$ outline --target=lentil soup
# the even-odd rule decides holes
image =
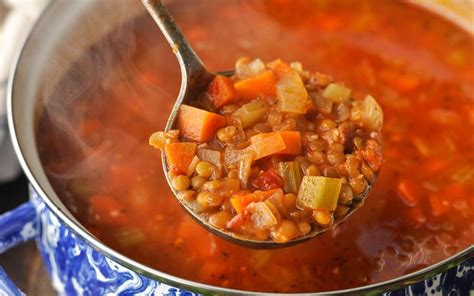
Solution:
[[[265,1],[195,1],[177,0],[169,3],[169,9],[198,53],[211,70],[230,69],[237,58],[243,54],[269,60],[280,58],[287,61],[298,60],[309,70],[327,73],[351,88],[356,98],[368,93],[377,98],[384,111],[383,143],[383,164],[377,181],[364,205],[350,218],[350,222],[303,244],[276,250],[256,250],[244,248],[219,239],[193,221],[172,195],[163,175],[160,155],[147,144],[150,133],[163,128],[179,89],[180,77],[178,64],[153,22],[147,17],[140,18],[107,37],[70,71],[69,82],[59,84],[58,93],[69,93],[67,99],[60,96],[50,98],[39,121],[37,140],[42,162],[51,182],[71,212],[96,236],[110,246],[138,261],[165,272],[188,279],[220,286],[247,290],[289,292],[324,291],[354,287],[382,281],[414,271],[438,262],[473,244],[474,238],[473,208],[474,204],[474,141],[472,135],[474,124],[474,48],[472,36],[437,16],[403,2],[389,1],[301,1],[291,0]]]

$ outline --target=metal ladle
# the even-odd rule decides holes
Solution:
[[[184,103],[188,104],[197,98],[199,93],[203,91],[216,74],[209,72],[205,67],[200,59],[192,48],[164,5],[161,0],[142,0],[143,3],[147,10],[159,27],[178,59],[181,70],[181,84],[179,94],[177,99],[166,124],[165,131],[173,130],[176,125],[176,120],[179,108]],[[264,241],[253,240],[241,235],[228,231],[217,228],[208,223],[205,217],[201,216],[196,212],[191,203],[183,199],[179,198],[172,185],[170,176],[166,173],[168,169],[166,159],[163,152],[162,157],[162,163],[167,181],[175,196],[184,207],[197,222],[216,235],[234,243],[247,247],[259,249],[268,249],[285,247],[303,242],[329,230],[342,223],[358,208],[362,205],[371,188],[371,184],[368,184],[366,191],[361,195],[362,198],[353,201],[350,211],[343,217],[335,220],[331,228],[315,228],[314,226],[312,231],[306,235],[284,243],[278,243],[270,240]],[[226,72],[219,72],[220,75],[231,76],[234,72],[228,71]],[[375,181],[376,174],[372,183],[372,185]]]

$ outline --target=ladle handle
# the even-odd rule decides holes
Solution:
[[[161,0],[142,0],[145,7],[159,27],[178,59],[183,75],[183,80],[190,81],[193,77],[207,72],[202,62],[193,49],[192,49],[187,40],[164,5]]]

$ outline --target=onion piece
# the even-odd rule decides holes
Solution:
[[[192,175],[195,171],[196,167],[200,160],[198,157],[198,156],[195,155],[188,168],[187,174],[186,174],[188,177],[192,176]]]
[[[212,179],[216,180],[220,178],[222,174],[223,168],[223,166],[221,158],[221,152],[215,150],[207,149],[203,149],[198,149],[197,152],[197,156],[198,156],[200,160],[209,162],[210,163],[216,166],[217,170],[213,171]]]
[[[278,100],[278,106],[277,104],[278,111],[283,112],[301,114],[305,114],[307,109],[308,101],[308,94],[306,89],[301,78],[294,70],[282,76],[276,85],[276,96]]]
[[[264,202],[253,202],[246,207],[251,212],[251,219],[256,229],[265,230],[270,228],[278,223],[277,219],[268,205]]]
[[[383,112],[381,107],[371,95],[367,95],[364,100],[362,106],[362,115],[361,120],[365,126],[371,129],[379,131],[382,127],[383,123]]]
[[[244,79],[249,77],[254,76],[264,71],[265,71],[265,64],[260,59],[256,59],[250,62],[248,58],[240,58],[242,59],[237,60],[236,65],[235,75],[240,79]]]

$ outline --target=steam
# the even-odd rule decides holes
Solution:
[[[117,152],[130,152],[138,143],[134,137],[119,129],[105,125],[103,120],[107,114],[100,114],[101,110],[108,110],[104,105],[117,103],[108,99],[117,87],[117,81],[125,82],[127,95],[132,98],[139,96],[139,92],[131,81],[130,70],[138,71],[132,58],[136,52],[135,19],[122,26],[118,26],[113,33],[105,35],[103,39],[92,47],[75,62],[72,67],[63,72],[67,73],[54,87],[52,93],[46,92],[42,95],[47,98],[43,111],[43,119],[47,118],[48,123],[37,132],[40,145],[52,150],[46,153],[55,154],[55,158],[67,164],[65,167],[45,166],[47,174],[54,179],[69,179],[90,174],[91,170],[106,165]],[[85,129],[81,127],[87,119],[102,124],[99,139],[91,142],[83,133]],[[65,59],[72,58],[67,56],[57,56],[51,61],[52,67],[59,68],[66,64]],[[99,23],[88,20],[86,24],[91,35]],[[121,146],[117,146],[112,139],[122,139]],[[40,143],[47,140],[41,136],[51,137],[51,132],[54,136],[51,141]],[[121,11],[122,18],[125,19],[126,11]],[[71,43],[71,51],[76,50]],[[47,128],[53,130],[43,130]]]

